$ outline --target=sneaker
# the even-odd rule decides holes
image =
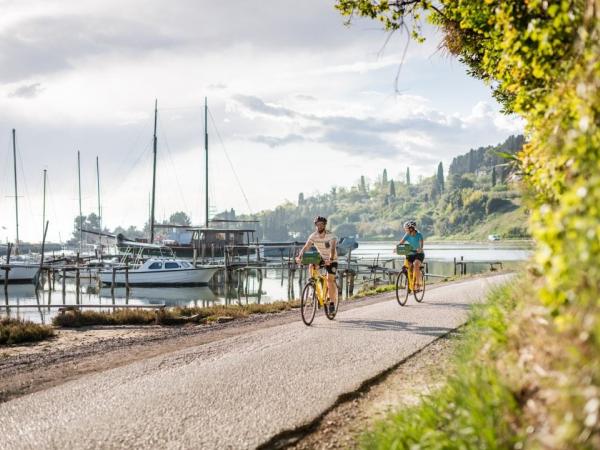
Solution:
[[[330,302],[329,305],[329,310],[328,308],[329,314],[331,314],[335,313],[335,304],[332,302]]]

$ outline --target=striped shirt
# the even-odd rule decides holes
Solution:
[[[326,230],[323,236],[319,235],[317,231],[314,232],[309,236],[308,241],[313,244],[323,259],[327,259],[331,256],[331,246],[333,245],[333,241],[337,241],[337,237],[329,231]],[[333,256],[330,261],[337,261],[337,250],[334,250]]]

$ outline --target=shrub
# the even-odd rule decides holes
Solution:
[[[3,318],[0,321],[0,345],[9,345],[27,342],[33,342],[47,339],[54,336],[54,331],[51,326],[36,324],[32,322],[19,319]]]

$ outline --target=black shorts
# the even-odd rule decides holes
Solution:
[[[421,262],[423,262],[425,257],[425,254],[423,253],[414,253],[416,254],[412,254],[406,255],[406,259],[411,263],[418,259]]]
[[[334,276],[337,272],[338,268],[338,262],[336,261],[330,263],[330,265],[325,265],[325,261],[321,260],[319,264],[319,267],[325,267],[328,274],[333,274]]]

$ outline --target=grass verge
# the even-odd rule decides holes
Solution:
[[[70,309],[56,316],[53,320],[53,325],[61,327],[79,327],[95,325],[151,325],[155,324],[166,325],[175,325],[189,323],[200,323],[213,322],[225,317],[235,319],[247,317],[253,314],[270,314],[285,311],[299,306],[299,301],[283,301],[266,304],[234,305],[218,305],[200,308],[192,307],[178,307],[158,310],[136,309],[116,309],[112,311],[101,311]]]
[[[54,336],[54,330],[49,326],[36,324],[25,320],[6,318],[2,318],[0,321],[0,345],[10,345],[28,342],[34,342],[44,340]]]
[[[496,363],[507,353],[510,317],[516,306],[514,299],[516,291],[513,283],[492,293],[485,304],[474,308],[446,385],[433,395],[424,397],[419,405],[392,414],[386,419],[377,423],[373,429],[364,435],[361,446],[366,449],[494,449],[521,448],[522,440],[518,397]]]

